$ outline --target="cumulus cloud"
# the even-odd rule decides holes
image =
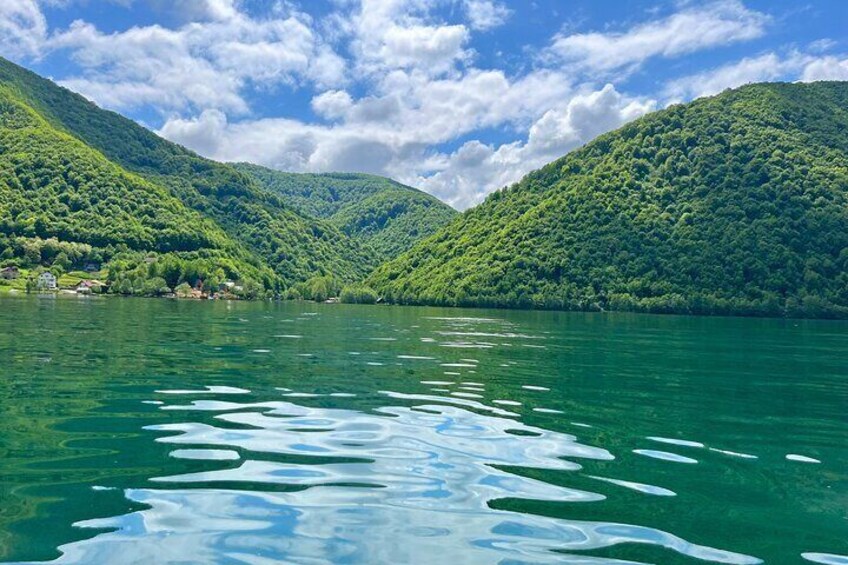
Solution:
[[[43,47],[48,35],[48,28],[47,23],[36,1],[32,0],[4,0],[0,5],[0,48],[4,56],[19,59],[30,57],[37,57],[41,55]]]
[[[392,26],[382,35],[382,44],[378,52],[379,59],[389,67],[406,68],[422,67],[435,72],[449,69],[457,59],[461,59],[466,55],[462,48],[469,38],[468,30],[462,25],[431,26],[413,25],[404,27]]]
[[[726,89],[738,87],[750,83],[780,80],[809,82],[824,80],[848,80],[848,58],[830,55],[815,55],[794,51],[784,56],[771,52],[755,57],[746,58],[712,69],[670,81],[664,89],[665,96],[672,102],[682,101],[698,97],[716,94]]]
[[[339,118],[345,115],[353,105],[353,100],[349,93],[343,90],[330,90],[313,97],[311,104],[312,109],[320,116],[330,119]]]
[[[452,71],[457,64],[469,60],[472,54],[465,46],[471,35],[464,24],[431,23],[428,17],[431,10],[439,1],[415,0],[361,0],[359,7],[354,12],[336,23],[350,35],[350,45],[359,71],[368,75],[379,74],[396,69],[413,70],[435,76]]]
[[[443,160],[439,172],[414,179],[415,183],[459,208],[465,208],[479,202],[492,190],[514,183],[527,173],[583,145],[597,136],[620,126],[655,109],[656,101],[631,99],[618,92],[609,84],[600,90],[576,95],[561,107],[548,110],[530,127],[526,141],[509,143],[494,147],[471,140]]]
[[[255,19],[237,11],[232,0],[207,0],[191,4],[193,10],[202,10],[210,21],[196,21],[175,29],[154,25],[131,28],[122,32],[104,33],[91,24],[79,21],[49,39],[49,48],[56,50],[67,50],[82,69],[81,76],[66,79],[63,84],[110,108],[125,110],[151,104],[163,112],[214,109],[243,114],[250,111],[242,93],[249,84],[267,87],[308,82],[321,86],[337,85],[345,81],[345,62],[315,33],[307,16],[295,11],[279,18]]]
[[[228,119],[224,113],[218,110],[211,109],[203,111],[198,117],[187,119],[175,118],[167,121],[159,133],[165,137],[177,141],[183,145],[205,155],[213,155],[219,152],[228,123]]]
[[[834,56],[825,56],[808,61],[804,67],[801,80],[807,82],[829,80],[836,80],[843,81],[848,80],[848,57],[841,58]]]
[[[503,4],[490,0],[465,0],[464,6],[471,28],[475,30],[486,31],[503,25],[513,12]]]
[[[492,191],[516,181],[524,174],[657,107],[651,96],[634,96],[626,92],[628,74],[653,57],[670,58],[761,37],[769,26],[770,18],[734,0],[678,3],[673,13],[615,31],[575,32],[540,39],[545,55],[522,68],[481,68],[474,38],[506,23],[513,13],[502,0],[334,0],[332,12],[316,19],[304,12],[311,4],[286,0],[262,3],[243,0],[143,0],[170,24],[146,25],[110,32],[80,20],[61,30],[50,30],[37,2],[70,8],[91,0],[7,0],[0,3],[0,47],[10,56],[33,60],[43,54],[60,53],[75,62],[74,74],[61,77],[61,83],[108,107],[132,113],[136,109],[159,111],[163,122],[158,133],[205,155],[222,161],[250,161],[290,171],[361,171],[387,175],[425,189],[461,209],[477,203]],[[848,59],[830,54],[836,45],[823,39],[803,52],[761,54],[668,82],[658,93],[662,104],[715,92],[755,80],[848,78]],[[265,101],[279,95],[282,101],[296,90],[313,112],[287,116],[285,104],[256,104],[257,94]],[[108,0],[132,8],[136,0]]]
[[[472,124],[444,131],[444,126],[426,132],[423,140],[413,127],[390,127],[378,122],[367,124],[351,121],[327,126],[303,123],[295,120],[265,119],[228,123],[218,114],[205,113],[198,118],[169,120],[160,132],[164,136],[221,160],[230,161],[249,160],[284,170],[307,171],[355,171],[385,174],[422,188],[461,209],[477,203],[493,190],[514,182],[528,172],[608,131],[653,109],[654,101],[628,98],[608,85],[598,91],[575,94],[555,108],[536,112],[540,115],[530,126],[525,140],[493,147],[477,141],[468,141],[452,154],[433,153],[428,147],[454,138],[463,131],[473,131],[478,125]],[[335,108],[343,106],[349,115],[357,106],[348,106],[344,93],[330,92],[319,97],[319,104]],[[424,121],[424,115],[414,112],[403,119]],[[531,83],[511,83],[512,89],[526,88]],[[496,121],[501,121],[510,117],[502,115]]]
[[[727,89],[750,83],[772,80],[782,77],[790,68],[796,65],[796,61],[786,61],[774,53],[769,53],[756,57],[748,58],[714,69],[673,80],[666,87],[664,94],[675,102],[697,97],[715,94]]]
[[[750,10],[737,0],[722,0],[714,3],[686,8],[663,19],[652,21],[638,25],[624,32],[561,34],[555,37],[547,52],[547,56],[594,72],[636,67],[648,59],[659,56],[669,58],[683,55],[707,48],[753,39],[763,35],[769,18],[762,13]]]
[[[149,0],[153,7],[156,9],[173,13],[186,21],[221,20],[226,20],[238,17],[239,14],[236,8],[234,0]],[[125,2],[130,2],[134,0],[122,0]]]

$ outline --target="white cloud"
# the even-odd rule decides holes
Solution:
[[[499,124],[518,115],[513,113],[490,116],[445,130],[446,122],[435,119],[443,111],[438,107],[403,109],[397,123],[406,124],[399,127],[377,121],[353,120],[352,114],[363,102],[348,106],[346,94],[333,91],[320,96],[313,103],[322,108],[344,109],[349,121],[330,126],[307,124],[295,120],[265,119],[227,123],[220,114],[203,113],[198,119],[170,119],[160,133],[166,137],[221,160],[230,161],[248,160],[284,170],[307,171],[358,171],[385,174],[422,188],[460,208],[475,204],[493,190],[515,181],[531,170],[585,143],[600,133],[610,130],[653,109],[653,101],[636,100],[623,96],[609,85],[600,90],[567,97],[554,109],[537,110],[525,141],[509,143],[496,148],[471,140],[451,154],[432,153],[427,147],[455,138],[464,131],[472,131],[488,120]],[[494,92],[493,97],[521,98],[520,91],[537,83],[530,81],[507,83],[507,90]],[[436,121],[435,127],[421,130],[409,124],[415,122],[424,123],[428,117]],[[504,111],[512,106],[507,104],[499,107]]]
[[[388,175],[424,189],[461,208],[480,202],[485,195],[604,133],[655,108],[656,103],[648,97],[634,97],[613,86],[596,82],[599,78],[622,78],[652,57],[669,58],[759,37],[765,32],[770,18],[733,0],[700,3],[681,1],[675,13],[616,32],[558,34],[549,40],[545,59],[518,71],[476,67],[475,35],[504,24],[512,12],[500,0],[333,0],[334,12],[316,20],[287,1],[252,3],[240,0],[145,0],[179,26],[149,25],[108,33],[82,20],[51,34],[35,0],[0,1],[0,47],[25,59],[61,50],[81,69],[76,76],[64,76],[62,83],[108,107],[123,110],[152,107],[168,117],[158,133],[208,156],[225,161],[244,160],[292,171],[362,171]],[[766,53],[666,83],[663,102],[686,99],[758,80],[847,78],[848,59],[827,55],[835,45],[822,40],[802,53]],[[284,103],[289,89],[303,89],[317,119],[314,123],[274,113],[282,104],[252,107],[253,94],[260,92],[265,100],[279,92]],[[40,0],[69,6],[86,0]],[[484,143],[491,134],[508,142]],[[108,0],[130,6],[134,0]]]
[[[312,109],[320,116],[331,119],[339,118],[345,115],[353,105],[353,100],[348,92],[341,90],[330,90],[322,93],[314,97],[311,102]]]
[[[437,73],[451,68],[456,61],[466,56],[463,46],[469,39],[468,30],[462,25],[424,26],[418,24],[405,27],[393,26],[386,30],[382,37],[382,44],[378,52],[380,60],[389,67],[402,68],[425,68]]]
[[[227,130],[228,122],[226,115],[218,110],[204,110],[197,118],[183,119],[175,118],[168,121],[160,132],[164,137],[177,141],[183,145],[205,155],[214,155],[219,151],[223,134]]]
[[[213,109],[245,114],[250,110],[242,92],[250,85],[266,87],[310,81],[323,87],[344,83],[345,63],[312,29],[309,18],[297,12],[292,12],[283,17],[258,20],[236,11],[231,0],[207,0],[193,5],[193,11],[202,8],[212,20],[190,23],[174,30],[157,25],[135,27],[119,33],[104,33],[90,24],[79,21],[49,39],[50,49],[66,49],[83,70],[82,75],[65,80],[63,84],[108,107],[125,110],[152,104],[162,112]]]
[[[503,4],[492,0],[464,0],[464,6],[471,28],[474,30],[486,31],[503,25],[513,12]]]
[[[439,1],[417,0],[361,0],[359,8],[346,18],[341,18],[336,21],[351,37],[350,45],[359,70],[366,75],[380,74],[396,69],[414,70],[435,76],[452,71],[457,63],[467,61],[472,53],[464,47],[470,38],[469,30],[461,24],[430,23],[428,16],[430,10],[438,5]]]
[[[156,8],[160,10],[166,10],[178,15],[186,21],[211,20],[226,20],[238,17],[239,13],[236,8],[234,0],[150,0],[151,4]],[[126,2],[131,0],[123,0]]]
[[[774,80],[783,77],[793,67],[797,69],[798,62],[794,60],[788,61],[784,60],[775,53],[768,53],[757,57],[745,58],[737,62],[707,71],[684,77],[671,81],[665,89],[665,95],[676,102],[709,95],[716,94],[728,88],[734,88],[748,83]]]
[[[594,72],[636,67],[648,59],[659,56],[668,58],[687,54],[707,48],[753,39],[762,36],[769,18],[763,14],[748,9],[737,0],[721,0],[713,3],[683,9],[666,18],[641,24],[624,32],[614,33],[591,32],[556,36],[547,52],[548,56]]]
[[[493,190],[516,182],[527,173],[583,145],[602,133],[612,130],[654,109],[657,104],[652,100],[635,100],[622,95],[610,84],[600,90],[575,96],[566,105],[548,111],[531,126],[526,141],[508,143],[495,148],[476,141],[467,142],[443,161],[438,173],[407,180],[440,197],[457,207],[464,208],[477,203]]]
[[[848,57],[840,57],[831,55],[820,56],[794,51],[785,56],[772,52],[755,57],[742,59],[738,61],[699,73],[679,78],[669,82],[664,91],[664,96],[672,102],[683,101],[698,97],[716,94],[726,89],[738,87],[750,83],[780,80],[809,82],[823,80],[848,80]]]
[[[18,59],[40,56],[48,33],[47,23],[36,1],[32,0],[3,0],[0,4],[0,49],[4,56]]]
[[[848,57],[840,58],[833,56],[827,56],[812,60],[807,62],[802,73],[801,80],[807,82],[829,80],[836,80],[843,81],[848,80]]]

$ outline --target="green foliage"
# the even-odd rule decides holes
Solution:
[[[753,85],[651,114],[599,139],[528,176],[514,186],[498,192],[407,253],[377,269],[366,281],[388,300],[399,303],[562,309],[608,309],[706,314],[848,316],[848,83]]]
[[[348,285],[343,288],[340,295],[340,300],[342,303],[357,304],[375,304],[378,300],[378,294],[371,288],[361,284],[354,285]]]
[[[372,175],[348,173],[308,174],[286,173],[247,163],[234,164],[238,170],[254,179],[262,186],[279,195],[296,210],[306,215],[324,219],[355,240],[371,247],[382,260],[389,259],[410,248],[420,240],[434,233],[457,216],[457,212],[433,196],[386,178]]]
[[[330,276],[314,277],[306,281],[295,286],[296,295],[303,299],[321,302],[325,301],[330,298],[338,297],[341,291],[342,283],[338,278]]]
[[[237,264],[239,270],[265,271],[261,277],[266,289],[278,290],[317,275],[331,274],[348,281],[360,279],[376,265],[375,252],[352,241],[330,223],[301,215],[286,205],[280,196],[264,189],[231,166],[210,161],[163,139],[121,115],[99,109],[82,97],[0,58],[0,215],[0,234],[44,238],[55,237],[64,242],[82,242],[102,250],[110,247],[171,253],[213,251]]]
[[[183,298],[187,298],[192,296],[192,288],[188,283],[183,282],[178,285],[175,289],[175,293],[178,297]]]
[[[446,225],[459,214],[435,198],[416,191],[397,189],[389,189],[346,207],[334,215],[330,220],[335,225],[343,232],[353,238],[366,242],[386,261],[411,248],[419,241],[431,235]]]

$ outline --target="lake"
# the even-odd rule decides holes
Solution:
[[[836,322],[329,305],[54,297],[0,298],[0,561],[80,563],[504,563],[848,563],[848,323]]]

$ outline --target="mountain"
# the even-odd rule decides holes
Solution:
[[[307,174],[288,173],[246,163],[236,163],[235,167],[258,182],[263,187],[278,194],[295,209],[306,215],[325,219],[352,238],[368,245],[376,251],[382,259],[389,259],[410,248],[418,241],[434,233],[449,223],[458,213],[440,200],[423,192],[390,179],[374,175],[347,173]]]
[[[402,303],[569,309],[607,309],[708,314],[848,316],[848,82],[751,85],[650,114],[600,138],[531,174],[513,186],[500,191],[400,257],[379,267],[366,281],[390,301]]]
[[[161,138],[131,120],[102,109],[71,92],[0,57],[0,125],[3,142],[0,153],[4,163],[0,191],[0,254],[22,260],[26,245],[44,247],[44,238],[57,238],[60,243],[82,243],[95,247],[94,254],[109,262],[123,252],[123,267],[144,278],[139,268],[141,253],[172,253],[180,261],[215,259],[214,264],[200,265],[208,273],[192,271],[194,280],[215,273],[238,278],[249,277],[266,288],[278,290],[319,275],[331,275],[345,282],[360,279],[378,262],[376,252],[348,237],[330,222],[303,215],[287,204],[282,197],[267,190],[231,166],[211,161]]]

